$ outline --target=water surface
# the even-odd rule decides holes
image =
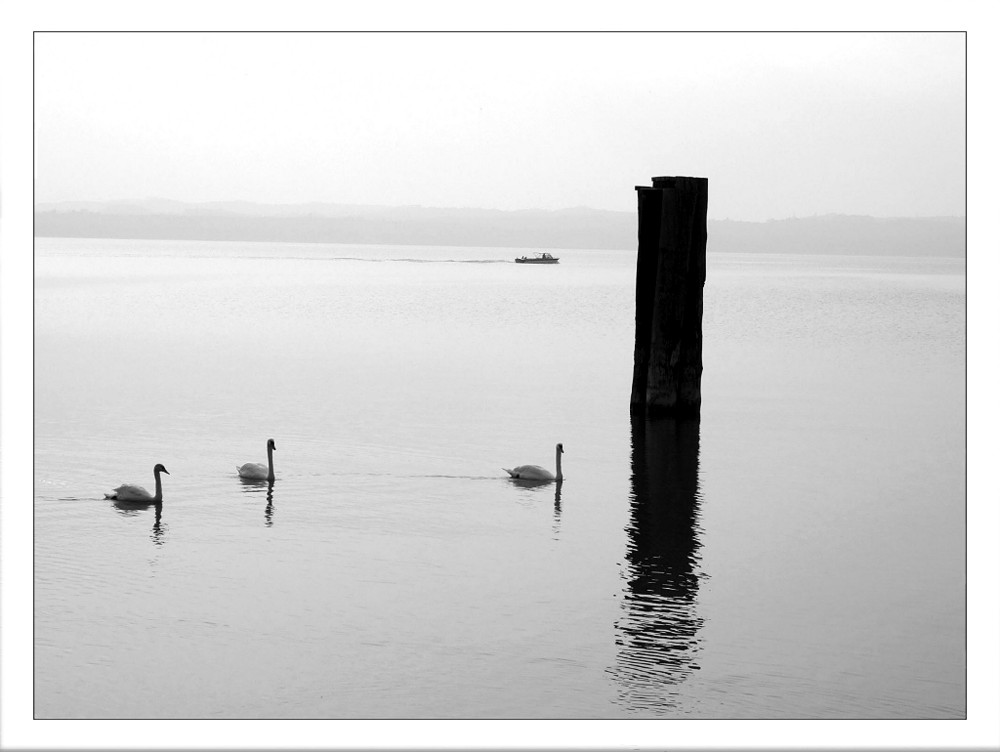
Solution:
[[[36,242],[35,339],[35,711],[38,718],[963,718],[965,711],[964,260],[878,257],[711,255],[705,292],[703,410],[698,422],[630,421],[635,252],[565,250],[559,266],[516,266],[519,249],[40,239]],[[161,509],[118,507],[102,495],[125,480],[151,486],[157,461],[168,467]],[[499,468],[531,462],[554,469],[555,443],[565,444],[563,484],[517,485]],[[236,465],[266,460],[265,443],[276,441],[274,487],[240,482]]]

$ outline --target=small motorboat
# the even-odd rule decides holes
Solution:
[[[515,259],[515,263],[532,264],[554,264],[559,262],[559,257],[554,257],[549,253],[543,252],[541,253],[537,253],[532,257],[522,256]]]

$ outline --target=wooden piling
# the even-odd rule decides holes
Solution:
[[[708,182],[706,178],[684,177],[655,177],[652,188],[637,185],[638,209],[638,246],[636,280],[636,331],[631,410],[649,415],[698,415],[701,403],[703,289],[706,269]]]

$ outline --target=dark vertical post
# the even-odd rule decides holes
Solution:
[[[639,242],[636,285],[636,339],[631,410],[652,415],[698,415],[701,402],[703,290],[706,266],[708,181],[704,178],[684,177],[656,177],[652,188],[637,186],[639,215]]]
[[[635,318],[636,324],[634,358],[634,367],[631,403],[633,411],[644,408],[646,397],[647,376],[649,364],[653,310],[657,273],[657,264],[660,232],[662,195],[662,190],[645,187],[636,187],[638,202],[638,247],[636,273]]]

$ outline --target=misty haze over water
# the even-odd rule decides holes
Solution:
[[[78,237],[279,242],[298,242],[507,247],[635,249],[635,213],[578,208],[551,211],[539,210],[508,211],[476,209],[336,205],[332,204],[270,205],[241,202],[192,203],[152,200],[112,202],[66,202],[36,206],[34,233],[40,237]],[[708,220],[709,253],[732,252],[965,257],[965,217],[917,218],[879,218],[863,216],[826,215],[759,222]]]

